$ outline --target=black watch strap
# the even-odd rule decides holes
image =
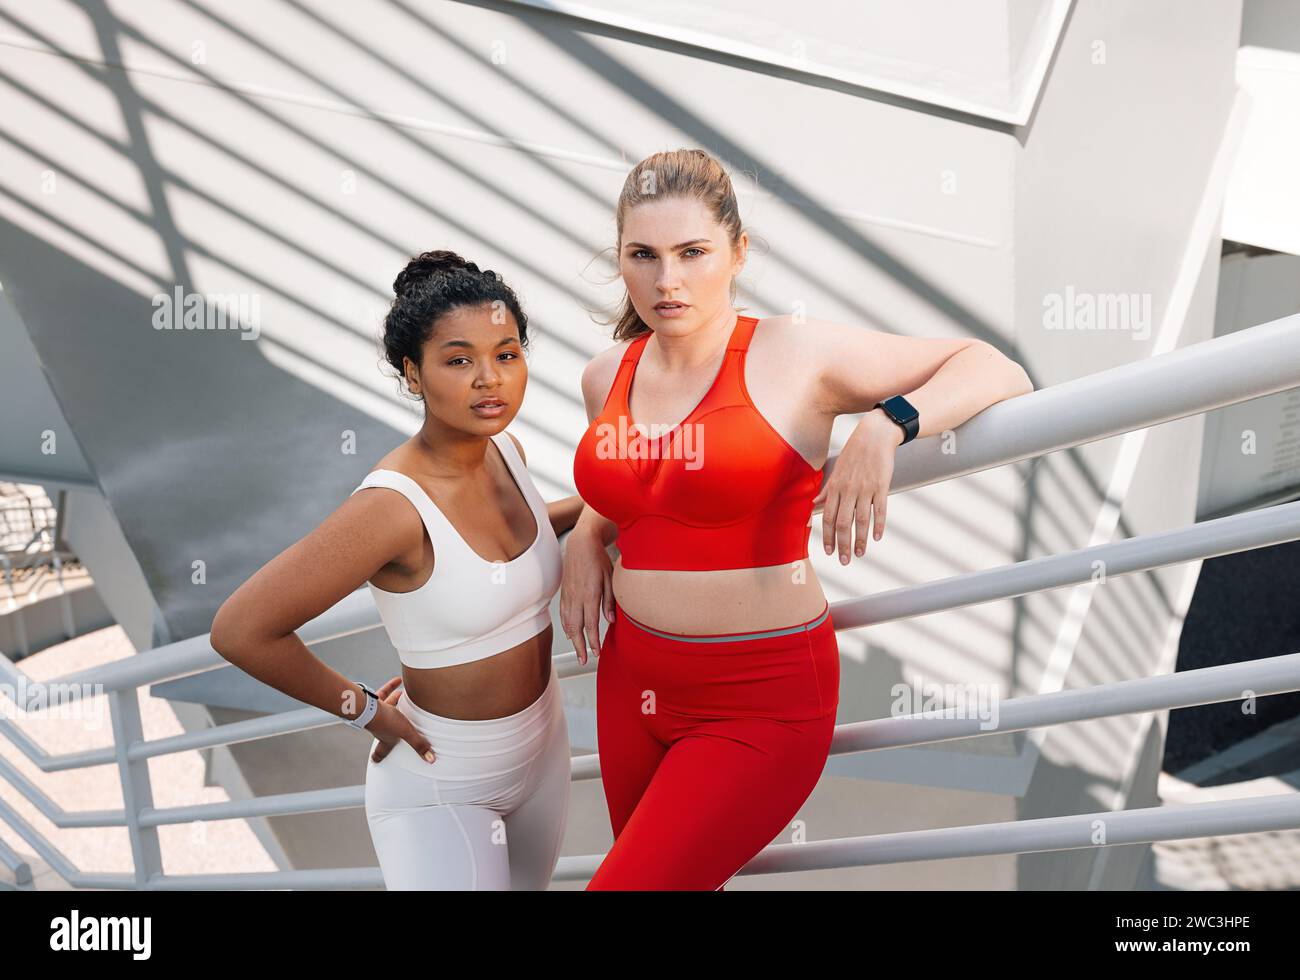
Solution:
[[[915,438],[919,431],[919,413],[902,395],[896,395],[876,404],[875,408],[881,408],[890,418],[904,429],[905,437],[900,445],[905,444]]]

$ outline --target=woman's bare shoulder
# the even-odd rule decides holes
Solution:
[[[581,381],[582,391],[589,415],[599,411],[605,401],[612,386],[624,354],[636,338],[615,343],[594,355],[583,370]]]
[[[784,366],[784,370],[791,372],[817,371],[829,345],[825,342],[833,332],[834,325],[811,317],[783,314],[760,318],[750,343],[754,358],[772,366]]]
[[[409,531],[422,531],[422,522],[413,504],[406,501],[406,494],[398,492],[368,494],[362,492],[351,494],[352,510],[383,520],[396,520],[408,526]],[[395,447],[374,463],[367,472],[367,475],[379,471],[394,472],[411,480],[423,489],[423,483],[412,474],[419,472],[419,467],[412,457],[413,451],[408,441]]]
[[[415,472],[419,472],[419,452],[413,444],[414,439],[408,439],[392,448],[383,456],[372,464],[368,472],[379,470],[393,471],[409,477]]]

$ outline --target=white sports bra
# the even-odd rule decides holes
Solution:
[[[386,629],[402,663],[415,668],[444,667],[483,659],[504,651],[543,631],[551,623],[550,602],[560,585],[562,565],[558,540],[548,518],[546,507],[510,437],[503,431],[491,437],[534,516],[538,531],[531,546],[511,561],[487,560],[474,551],[416,481],[393,470],[380,469],[370,472],[353,493],[369,487],[385,487],[402,493],[419,511],[434,549],[434,569],[428,581],[414,591],[391,593],[367,582]]]

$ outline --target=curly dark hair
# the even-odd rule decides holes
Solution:
[[[424,252],[412,258],[393,282],[395,297],[385,318],[382,342],[385,359],[398,373],[399,380],[405,376],[403,357],[408,358],[417,365],[421,363],[421,352],[440,316],[463,306],[492,305],[500,301],[508,308],[516,320],[521,348],[528,349],[527,318],[513,289],[494,270],[484,270],[452,251],[438,250]]]

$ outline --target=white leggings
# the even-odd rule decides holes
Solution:
[[[404,741],[398,742],[379,764],[368,760],[365,783],[365,812],[386,887],[390,890],[545,890],[550,882],[563,838],[571,787],[570,746],[559,681],[553,665],[546,691],[532,704],[514,715],[484,720],[453,719],[429,713],[411,703],[404,690],[396,706],[430,740],[436,759],[431,765]]]

